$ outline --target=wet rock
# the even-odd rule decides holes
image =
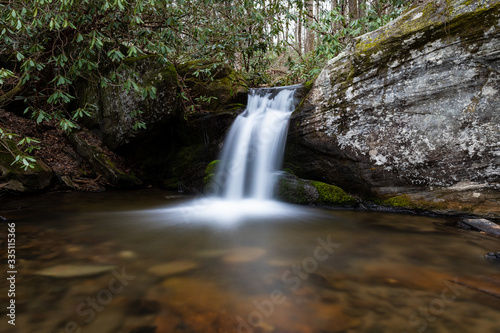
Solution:
[[[473,228],[484,232],[493,235],[500,236],[500,226],[488,220],[484,219],[465,219],[461,221],[461,222]]]
[[[495,262],[500,262],[500,252],[490,252],[485,255],[485,257],[488,261]]]
[[[489,0],[481,2],[464,0],[440,1],[432,0],[407,12],[390,24],[355,39],[353,46],[330,61],[316,80],[302,107],[292,115],[284,163],[298,176],[338,185],[348,191],[390,200],[398,206],[449,213],[470,212],[486,217],[500,217],[500,160],[497,152],[500,138],[498,111],[500,104],[500,86],[498,45],[500,41],[500,6],[497,1]]]
[[[284,173],[277,182],[276,189],[276,194],[277,198],[290,203],[299,204],[315,204],[341,206],[351,206],[355,204],[356,200],[351,196],[347,194],[340,187],[316,181],[301,179],[289,173]]]
[[[116,266],[86,265],[58,265],[33,273],[36,275],[46,276],[60,278],[69,278],[76,277],[89,276],[101,274],[112,270],[116,268]]]
[[[198,267],[199,265],[197,262],[188,260],[180,260],[157,265],[154,266],[149,269],[148,272],[154,275],[163,277],[183,273],[192,270]]]

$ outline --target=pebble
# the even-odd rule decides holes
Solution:
[[[194,269],[198,267],[199,265],[197,262],[188,260],[180,260],[156,265],[152,267],[148,270],[151,274],[162,277],[173,275],[186,272]]]
[[[116,266],[106,265],[57,265],[34,273],[35,275],[39,275],[60,278],[68,278],[84,276],[88,276],[100,274],[111,270],[116,268]]]

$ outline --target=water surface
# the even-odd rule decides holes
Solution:
[[[342,211],[271,204],[271,215],[252,205],[244,216],[227,212],[241,212],[241,207],[230,206],[220,207],[209,215],[206,201],[192,201],[175,193],[156,190],[126,192],[88,193],[56,193],[5,200],[1,203],[1,215],[16,223],[17,276],[16,285],[16,327],[7,324],[6,310],[8,285],[5,279],[0,282],[1,332],[86,332],[91,333],[134,332],[271,332],[296,333],[355,332],[500,332],[500,267],[484,260],[484,253],[500,250],[498,239],[481,233],[456,229],[446,225],[450,219],[370,212]],[[72,277],[43,276],[39,273],[60,265],[72,265]],[[2,244],[2,261],[6,262],[6,244],[7,225],[4,221],[0,233]],[[105,272],[79,276],[78,267],[103,268]],[[66,272],[68,266],[62,266],[60,275]],[[217,222],[217,211],[222,219]]]

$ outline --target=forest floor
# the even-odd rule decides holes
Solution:
[[[60,129],[56,120],[37,124],[35,120],[25,118],[4,110],[0,109],[0,128],[7,132],[17,134],[19,138],[26,137],[34,138],[40,142],[36,144],[37,148],[32,155],[39,161],[43,162],[52,170],[53,170],[59,181],[56,181],[53,189],[58,190],[70,188],[81,191],[103,191],[108,185],[102,177],[93,170],[91,165],[82,159],[72,145],[66,134]],[[104,145],[99,137],[86,129],[84,137],[89,144],[100,147],[116,166],[125,172],[129,172],[130,168],[126,165],[126,161],[111,151]],[[65,176],[69,176],[72,181],[72,187],[65,183],[62,179]]]

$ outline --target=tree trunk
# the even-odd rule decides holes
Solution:
[[[311,52],[314,48],[314,32],[309,27],[310,24],[312,24],[314,17],[314,7],[313,0],[306,0],[306,21],[308,22],[308,26],[306,30],[306,38],[305,51],[306,53]]]
[[[358,18],[362,18],[364,15],[364,8],[365,0],[358,0]]]
[[[302,14],[299,13],[299,18],[297,22],[296,37],[297,46],[297,50],[299,54],[299,56],[302,56]]]
[[[352,20],[354,20],[358,19],[358,0],[349,0],[349,15]]]

